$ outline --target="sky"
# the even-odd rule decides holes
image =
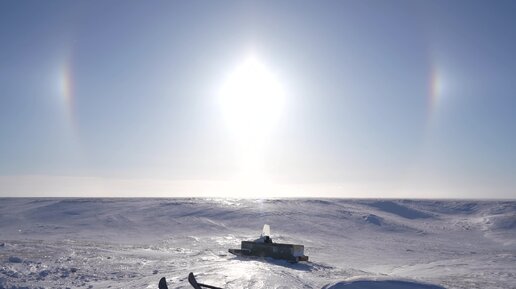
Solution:
[[[0,1],[0,197],[211,197],[466,198],[516,198],[516,191],[516,33],[515,1],[116,1],[21,1]]]

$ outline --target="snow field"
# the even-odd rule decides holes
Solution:
[[[305,199],[273,200],[185,199],[0,199],[0,289],[43,288],[156,288],[160,277],[165,276],[171,288],[189,288],[187,274],[193,271],[200,282],[226,288],[382,288],[386,289],[483,288],[516,288],[516,224],[516,201],[372,200],[325,200]],[[227,248],[238,248],[241,240],[255,239],[264,223],[270,224],[273,241],[303,244],[311,262],[292,264],[281,260],[240,258],[227,253]]]

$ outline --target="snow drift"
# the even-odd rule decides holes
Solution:
[[[361,280],[349,281],[344,281],[324,286],[323,289],[444,289],[443,287],[434,285],[404,280],[372,280],[365,279]]]

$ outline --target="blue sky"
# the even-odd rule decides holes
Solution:
[[[516,3],[509,1],[144,1],[2,1],[0,7],[0,196],[110,196],[353,197],[466,198],[516,198],[516,113],[516,28]],[[268,107],[255,111],[221,100],[221,88],[250,55],[283,88],[283,104],[269,98],[249,99]],[[256,122],[268,124],[266,128],[245,127],[251,114]],[[226,106],[242,113],[228,122]]]

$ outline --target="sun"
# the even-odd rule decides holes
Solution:
[[[268,145],[273,141],[273,132],[284,112],[286,97],[285,91],[278,75],[255,56],[248,56],[228,74],[221,88],[219,99],[222,115],[233,138],[234,152],[237,169],[231,181],[236,190],[240,192],[248,192],[261,193],[270,191],[269,187],[270,181],[266,169],[265,163]]]
[[[285,101],[285,93],[283,87],[275,74],[270,71],[256,56],[249,56],[229,74],[222,87],[220,93],[220,103],[223,115],[228,126],[237,137],[242,138],[260,138],[272,130],[283,110]]]

